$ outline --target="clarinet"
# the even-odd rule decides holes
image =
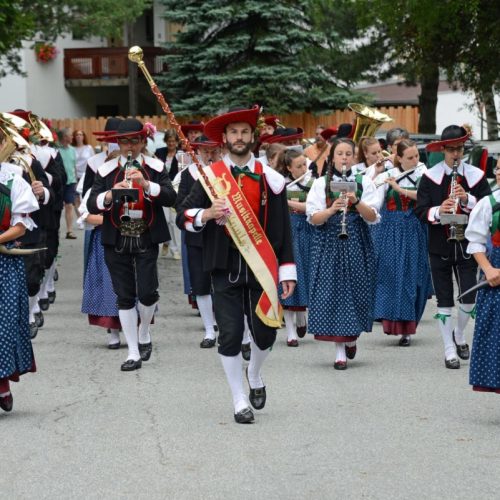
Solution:
[[[132,153],[133,152],[129,151],[127,157],[127,161],[124,168],[125,179],[128,183],[129,190],[132,186],[132,181],[128,178],[127,173],[131,167],[132,163]],[[129,202],[126,196],[123,205],[123,213],[120,217],[121,222],[128,222],[132,219],[129,214]]]
[[[341,230],[338,235],[338,239],[344,240],[348,238],[346,217],[347,213],[347,193],[345,190],[340,192],[340,197],[343,201],[345,205],[342,209]],[[346,165],[347,164],[343,163],[342,168],[342,182],[347,182],[346,171]]]
[[[458,207],[458,198],[456,197],[454,192],[458,182],[458,161],[454,159],[451,176],[450,193],[450,197],[454,202],[454,206],[452,211],[452,215],[456,215]],[[449,228],[449,236],[447,240],[449,242],[454,242],[458,241],[457,234],[457,226],[455,222],[451,222]]]

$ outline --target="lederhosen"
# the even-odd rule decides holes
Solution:
[[[477,263],[466,251],[468,242],[463,235],[465,227],[457,229],[459,241],[455,242],[448,242],[449,232],[448,226],[437,224],[429,224],[429,256],[432,279],[438,307],[454,307],[453,278],[454,274],[460,292],[467,290],[477,282]],[[430,209],[439,206],[449,197],[451,181],[451,175],[444,174],[439,185],[426,174],[435,166],[422,176],[417,193],[417,204],[415,212],[421,219],[429,223],[428,217]],[[484,175],[471,189],[465,175],[458,174],[457,182],[462,185],[466,192],[471,194],[478,200],[492,192]],[[476,293],[471,293],[462,298],[460,303],[469,304],[475,304]]]
[[[145,179],[160,185],[160,194],[156,197],[159,202],[153,202],[138,185],[133,185],[139,192],[138,202],[129,203],[129,212],[132,217],[131,222],[124,222],[120,219],[125,210],[124,203],[112,204],[109,210],[102,212],[97,206],[96,199],[98,195],[111,189],[117,183],[122,181],[126,175],[118,160],[118,165],[102,178],[98,170],[87,205],[89,212],[104,215],[101,238],[104,248],[105,260],[109,270],[119,309],[130,309],[135,307],[137,298],[144,306],[151,306],[159,300],[158,288],[159,284],[157,268],[158,244],[168,240],[169,235],[162,207],[172,205],[175,201],[175,194],[166,171],[159,173],[154,170],[144,161],[140,168]]]

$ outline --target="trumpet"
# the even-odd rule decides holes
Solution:
[[[341,225],[341,229],[338,235],[338,239],[344,240],[348,238],[346,217],[348,208],[347,203],[348,203],[347,194],[347,190],[342,190],[340,193],[340,199],[343,201],[344,205],[342,209]],[[342,165],[342,182],[347,182],[346,173],[346,165],[344,162]]]
[[[125,175],[125,179],[128,184],[128,189],[132,189],[132,182],[127,174],[130,169],[132,165],[132,153],[130,150],[127,155],[127,161],[124,168]],[[131,219],[129,212],[129,206],[128,197],[124,197],[124,201],[123,206],[124,210],[122,215],[120,217],[121,222],[129,222]]]
[[[452,211],[452,215],[456,215],[457,210],[459,201],[455,194],[455,189],[457,185],[458,171],[458,161],[455,159],[453,164],[451,177],[450,192],[450,197],[454,202],[454,206]],[[456,222],[452,221],[449,227],[449,236],[447,240],[449,242],[454,242],[458,241],[457,234],[457,227]]]

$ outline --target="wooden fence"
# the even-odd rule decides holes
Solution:
[[[336,110],[332,113],[327,115],[314,115],[310,113],[297,113],[278,116],[282,124],[291,127],[300,127],[304,129],[305,138],[314,137],[317,125],[330,126],[353,122],[356,114],[348,110]],[[399,106],[397,107],[377,107],[377,109],[393,118],[393,122],[387,123],[380,127],[381,132],[395,126],[405,127],[410,133],[416,133],[418,129],[419,111],[417,106]],[[105,130],[106,117],[93,118],[51,119],[54,129],[60,129],[68,127],[74,130],[84,130],[90,144],[94,146],[99,144],[92,132]],[[170,128],[166,116],[140,116],[139,120],[151,122],[161,131]],[[180,124],[186,123],[192,119],[201,119],[207,121],[207,117],[183,117],[178,119]]]

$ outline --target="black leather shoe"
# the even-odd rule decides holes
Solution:
[[[266,387],[254,389],[250,388],[249,400],[254,409],[259,410],[263,409],[265,405],[267,396],[266,393]]]
[[[458,359],[456,358],[454,358],[450,360],[446,360],[445,358],[445,364],[446,368],[451,369],[459,369],[460,367],[460,363]]]
[[[49,308],[49,299],[47,298],[45,299],[39,299],[39,306],[42,311],[47,311]]]
[[[300,338],[303,338],[306,334],[307,330],[307,326],[306,325],[304,326],[297,326],[296,329],[297,336]]]
[[[12,393],[8,395],[3,397],[0,397],[0,408],[6,412],[8,412],[12,411],[13,405],[13,400]]]
[[[147,361],[150,359],[152,351],[152,344],[150,341],[149,343],[143,344],[139,343],[139,351],[141,358],[142,361]]]
[[[347,368],[347,362],[343,361],[335,361],[334,364],[334,369],[339,370],[346,370]]]
[[[121,346],[121,342],[117,342],[117,343],[108,344],[108,349],[115,350],[119,349]]]
[[[38,328],[42,328],[44,324],[44,317],[42,312],[41,311],[39,312],[34,314],[35,318],[35,322]]]
[[[56,292],[54,291],[52,292],[48,292],[48,295],[49,303],[52,304],[55,302],[56,294]]]
[[[251,344],[249,343],[247,344],[242,344],[241,349],[242,356],[245,361],[250,361],[251,355]]]
[[[57,282],[59,278],[58,271],[59,270],[55,269],[53,278],[54,282]]]
[[[456,347],[457,355],[463,360],[467,360],[470,358],[470,354],[469,345],[467,344],[459,345],[456,343],[455,336],[455,331],[453,331],[453,340]]]
[[[219,330],[218,326],[216,325],[214,325],[213,328],[214,328],[214,332],[216,332],[216,334]]]
[[[251,409],[251,408],[248,407],[233,415],[236,423],[245,424],[254,422],[254,415]]]
[[[351,360],[355,358],[357,351],[357,345],[352,346],[348,346],[346,345],[345,347],[346,357]]]
[[[34,322],[29,324],[30,332],[30,338],[33,339],[37,336],[38,331],[38,327],[36,323],[37,322]]]
[[[399,341],[399,346],[407,347],[411,345],[411,339],[410,337],[402,336]]]
[[[131,359],[126,361],[121,365],[121,371],[133,371],[141,368],[142,364],[142,360],[140,359],[136,361],[135,361]]]
[[[200,348],[211,348],[215,346],[216,342],[216,340],[214,339],[204,338],[200,344]]]

